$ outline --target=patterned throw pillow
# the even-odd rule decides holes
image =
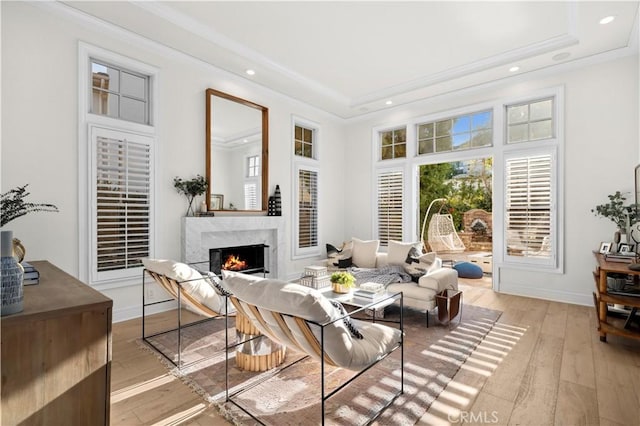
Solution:
[[[331,244],[326,244],[327,254],[328,261],[329,265],[336,266],[343,269],[352,266],[352,249],[353,245],[351,241],[343,244],[341,248],[338,248]]]
[[[212,272],[208,271],[202,272],[201,270],[201,273],[205,278],[209,280],[216,290],[217,292],[223,296],[229,296],[232,294],[222,286],[220,278],[215,274]]]
[[[404,268],[406,272],[413,276],[418,275],[423,275],[428,272],[436,258],[436,253],[432,252],[424,254],[419,253],[417,249],[412,248],[407,256],[405,263]]]
[[[350,316],[346,316],[347,313],[343,305],[339,302],[334,300],[330,300],[330,303],[339,311],[341,316],[345,316],[343,320],[344,325],[349,331],[352,336],[357,339],[363,339],[363,335],[360,332],[352,322]]]

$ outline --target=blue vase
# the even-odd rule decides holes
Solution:
[[[0,261],[1,271],[1,316],[17,313],[23,311],[23,267],[13,255],[13,235],[12,231],[1,231]]]

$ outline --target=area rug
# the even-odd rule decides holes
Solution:
[[[460,367],[489,332],[502,312],[463,304],[462,321],[445,325],[430,317],[430,327],[426,328],[424,312],[404,308],[404,394],[383,411],[376,424],[411,425],[416,423],[452,379]],[[230,357],[229,390],[233,392],[251,385],[250,389],[233,398],[266,424],[281,425],[321,424],[320,387],[320,364],[316,361],[303,358],[302,354],[288,349],[285,364],[301,360],[271,378],[272,372],[259,373],[247,372],[235,368],[234,358]],[[171,368],[171,373],[179,377],[206,400],[216,405],[227,419],[238,425],[252,425],[257,423],[236,406],[226,401],[225,382],[224,321],[218,320],[185,328],[182,333],[182,362],[194,364],[181,369]],[[400,357],[398,350],[329,399],[325,406],[325,425],[358,425],[366,423],[368,418],[388,401],[399,387],[400,371]],[[176,360],[177,334],[173,331],[151,339],[155,346]],[[325,368],[325,385],[329,391],[355,374],[345,369]],[[392,306],[385,309],[385,320],[398,320],[399,308]],[[234,325],[232,320],[228,322],[230,339],[236,338]],[[160,356],[168,367],[172,365]]]

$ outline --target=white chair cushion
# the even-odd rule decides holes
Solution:
[[[273,279],[263,279],[257,280],[246,274],[232,272],[223,273],[223,285],[242,302],[257,306],[263,318],[270,328],[271,334],[261,327],[258,321],[253,318],[253,324],[266,334],[295,349],[296,345],[291,342],[285,333],[279,331],[280,327],[269,311],[291,315],[321,324],[337,319],[342,316],[337,308],[317,290],[296,284]],[[351,321],[363,336],[362,340],[354,338],[341,319],[324,328],[324,349],[327,354],[338,366],[358,371],[371,364],[382,354],[386,353],[400,341],[400,331],[384,325],[355,320]],[[315,358],[320,359],[306,342],[305,337],[292,317],[283,317],[297,343],[302,345],[304,350]],[[310,323],[311,329],[319,342],[321,341],[320,328]]]
[[[376,256],[379,246],[379,240],[368,240],[368,241],[352,238],[353,243],[352,256],[352,263],[359,268],[376,268]]]
[[[218,313],[224,314],[224,302],[225,298],[217,293],[209,282],[196,270],[186,264],[170,260],[158,259],[141,259],[145,268],[159,274],[164,275],[180,283],[186,293],[188,294],[201,304]],[[200,314],[208,315],[198,307],[197,304],[192,304],[182,298],[186,305]],[[233,313],[233,308],[230,304],[228,313]]]

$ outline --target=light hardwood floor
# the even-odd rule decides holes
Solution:
[[[640,341],[609,335],[607,344],[599,341],[594,308],[494,293],[486,280],[461,283],[465,303],[503,311],[494,330],[477,349],[418,423],[422,425],[456,424],[563,425],[640,425]],[[141,321],[137,319],[113,324],[113,346],[111,412],[111,425],[229,425],[213,407],[208,407],[203,399],[167,371],[153,353],[140,348],[136,342],[141,333]],[[163,315],[159,315],[157,321],[164,321]]]

